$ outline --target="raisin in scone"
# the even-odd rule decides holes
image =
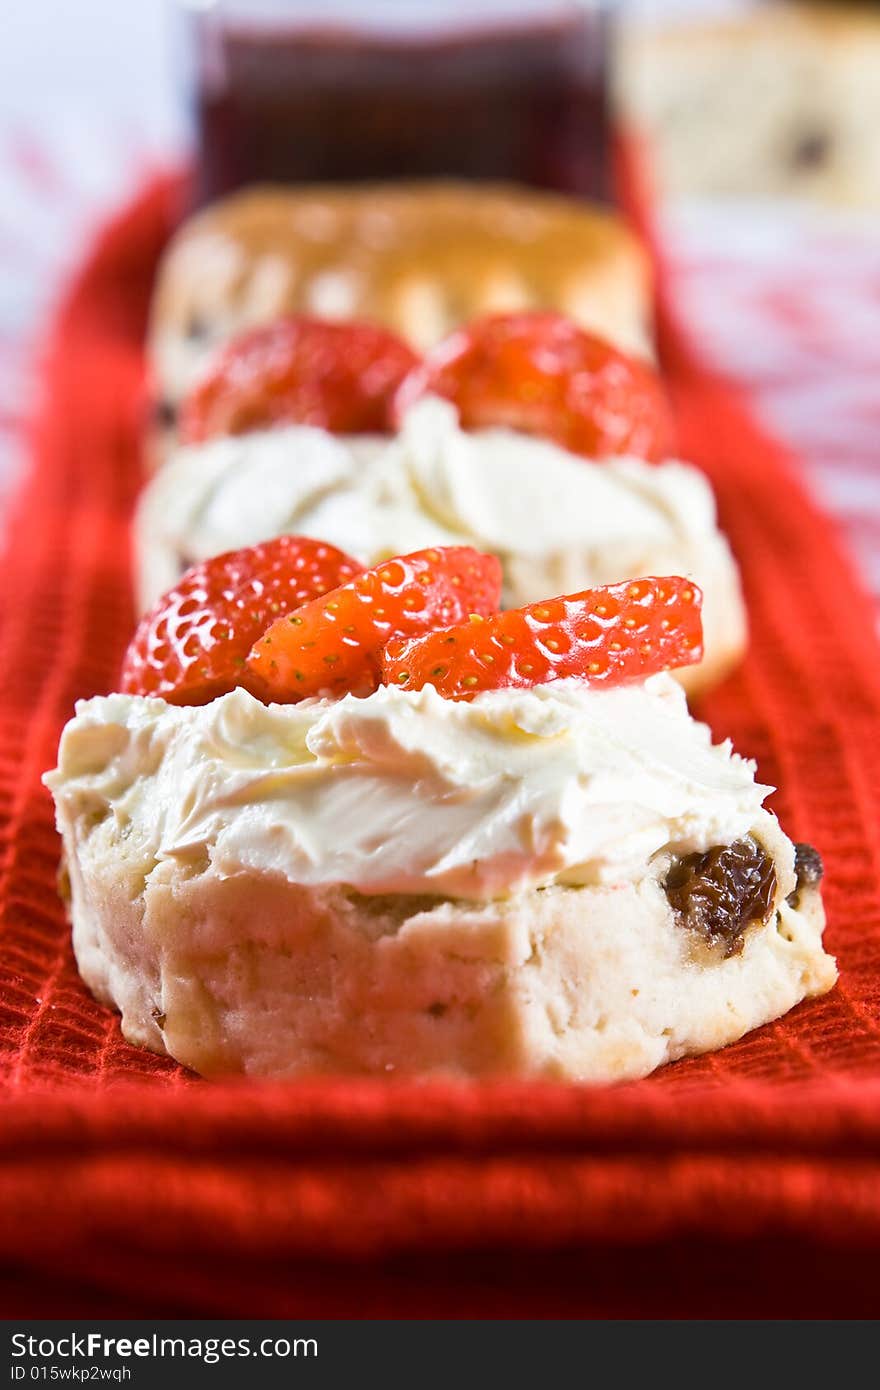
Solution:
[[[645,579],[500,613],[494,609],[500,575],[474,552],[431,550],[389,562],[275,617],[242,659],[254,632],[281,603],[285,563],[297,588],[319,587],[347,558],[299,550],[292,539],[284,555],[246,552],[200,571],[138,630],[124,668],[122,693],[82,702],[62,736],[57,769],[48,775],[69,865],[74,944],[82,976],[98,997],[120,1009],[125,1036],[208,1075],[285,1076],[313,1072],[547,1076],[602,1082],[642,1076],[669,1060],[723,1046],[833,985],[837,971],[822,946],[821,867],[814,853],[792,844],[768,810],[754,768],[690,717],[682,690],[663,670],[700,654],[699,594],[685,579]],[[257,617],[239,601],[250,591],[265,605]]]

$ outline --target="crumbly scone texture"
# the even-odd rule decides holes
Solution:
[[[237,332],[289,312],[303,312],[334,319],[363,318],[387,325],[422,350],[434,345],[458,325],[481,313],[532,308],[558,309],[625,348],[643,353],[650,352],[650,277],[647,259],[637,240],[616,215],[564,197],[507,186],[432,182],[299,188],[254,187],[215,204],[186,222],[172,241],[160,268],[151,317],[149,353],[157,398],[171,407],[181,400],[219,345]]]
[[[668,1061],[722,1047],[835,984],[836,963],[821,947],[825,915],[817,887],[793,893],[792,846],[777,827],[761,836],[777,867],[778,899],[769,921],[748,927],[741,953],[728,958],[676,922],[657,873],[611,887],[546,887],[507,901],[484,904],[359,895],[340,887],[309,891],[280,877],[242,873],[220,877],[204,862],[146,864],[111,816],[94,826],[73,822],[62,825],[70,869],[74,944],[80,971],[96,996],[121,1010],[123,1031],[130,1041],[167,1054],[204,1075],[242,1074],[275,1077],[312,1073],[381,1074],[525,1075],[605,1082],[642,1077]]]

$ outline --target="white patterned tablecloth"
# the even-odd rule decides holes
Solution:
[[[801,458],[809,483],[828,511],[842,526],[866,582],[880,598],[880,219],[815,208],[766,204],[747,205],[695,204],[668,209],[663,220],[663,237],[674,267],[676,292],[686,316],[714,364],[745,387],[759,416]]]

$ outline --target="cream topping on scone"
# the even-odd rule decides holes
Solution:
[[[292,425],[182,448],[150,484],[142,500],[137,524],[143,606],[148,606],[194,561],[288,532],[317,536],[370,563],[424,546],[466,542],[496,552],[505,568],[505,601],[511,606],[637,574],[675,572],[691,574],[707,589],[706,626],[711,641],[718,606],[739,608],[738,582],[728,545],[718,529],[710,484],[696,468],[673,460],[656,466],[629,457],[593,463],[546,441],[507,429],[463,432],[452,404],[431,398],[418,402],[407,415],[398,438],[335,437],[314,428]],[[729,592],[718,599],[715,579]]]
[[[769,789],[754,782],[754,765],[735,754],[728,742],[713,746],[708,728],[690,718],[680,687],[666,674],[606,691],[568,680],[531,690],[486,692],[468,703],[443,700],[431,686],[414,693],[383,687],[367,698],[265,706],[241,689],[201,707],[176,707],[159,700],[117,694],[81,702],[62,736],[58,768],[46,778],[58,805],[59,823],[88,836],[110,817],[152,868],[168,861],[196,873],[273,875],[307,886],[344,885],[365,894],[400,893],[487,901],[554,884],[609,886],[664,872],[671,859],[753,835],[766,838],[781,861],[780,900],[794,887],[791,847],[762,803]]]

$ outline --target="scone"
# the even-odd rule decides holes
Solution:
[[[325,328],[299,320],[284,320],[234,343],[186,404],[182,424],[190,443],[177,448],[143,493],[135,524],[136,597],[145,610],[194,562],[290,531],[326,539],[368,564],[422,545],[464,543],[495,552],[503,563],[505,604],[514,607],[555,594],[647,573],[677,572],[693,576],[704,592],[705,659],[680,675],[691,692],[713,686],[741,657],[747,636],[737,567],[718,523],[710,484],[698,470],[669,456],[671,429],[659,385],[652,370],[616,352],[555,315],[527,314],[482,319],[456,334],[410,371],[394,339],[375,345],[382,372],[370,371],[362,349],[363,327],[335,325],[333,345],[324,342]],[[357,381],[373,381],[374,394],[365,402],[354,378],[342,382],[334,368],[337,357],[362,363]],[[298,394],[280,388],[290,333],[297,338]],[[373,433],[351,433],[353,420],[370,421]],[[321,363],[320,397],[310,375],[314,361]],[[380,403],[389,411],[383,437]],[[508,372],[508,355],[515,350],[515,371]],[[295,422],[299,416],[330,427]],[[392,401],[389,383],[400,380]]]
[[[699,594],[684,579],[646,579],[500,614],[491,611],[499,580],[485,556],[437,550],[395,560],[277,617],[250,648],[250,639],[289,585],[300,594],[346,562],[337,554],[292,540],[206,566],[138,630],[124,668],[124,693],[82,702],[62,737],[57,770],[47,775],[69,864],[74,943],[81,974],[97,996],[121,1010],[124,1035],[208,1075],[290,1076],[311,1072],[545,1076],[604,1082],[642,1076],[668,1060],[722,1046],[835,983],[835,963],[822,949],[821,867],[815,852],[791,844],[767,809],[752,767],[690,717],[682,690],[662,669],[699,654]],[[454,621],[474,605],[474,620]]]
[[[195,216],[175,235],[160,269],[151,317],[148,349],[160,431],[172,438],[177,409],[219,346],[244,329],[296,311],[331,319],[361,319],[388,326],[421,351],[434,345],[454,327],[479,313],[537,307],[558,309],[629,350],[649,353],[651,341],[650,277],[647,259],[639,243],[616,215],[576,200],[512,186],[444,182],[290,188],[256,187],[229,197]]]
[[[618,57],[617,87],[623,118],[643,136],[659,190],[671,195],[790,196],[861,207],[880,206],[880,20],[873,7],[844,4],[756,4],[736,15],[640,23],[637,18],[622,25]]]

